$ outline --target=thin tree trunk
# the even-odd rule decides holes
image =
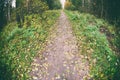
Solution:
[[[10,12],[10,0],[8,0],[8,21],[12,20],[11,19]]]
[[[82,0],[82,7],[84,7],[85,2],[86,1]]]
[[[88,3],[87,8],[88,10],[86,11],[90,12],[91,6],[90,7],[91,3],[91,2],[92,1],[88,0],[87,5]]]
[[[102,3],[101,7],[102,5],[101,10],[101,17],[103,17],[103,8],[104,10],[103,0],[101,0],[101,5]]]
[[[27,13],[29,10],[29,0],[27,0],[26,5],[27,9]]]

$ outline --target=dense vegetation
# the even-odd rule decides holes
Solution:
[[[13,22],[4,27],[2,31],[0,33],[0,39],[3,39],[0,42],[0,76],[0,80],[27,80],[29,76],[28,75],[28,74],[30,70],[30,64],[34,56],[43,48],[44,44],[45,43],[47,38],[50,33],[50,30],[54,28],[53,25],[58,17],[59,17],[59,11],[47,11],[41,16],[47,17],[44,21],[43,19],[40,15],[36,14],[27,16],[25,16],[25,21],[23,27],[24,28],[18,28],[16,22]]]
[[[46,0],[49,7],[49,9],[61,9],[61,5],[60,0]]]
[[[120,77],[119,75],[120,73],[119,55],[118,57],[115,53],[116,52],[112,50],[111,47],[116,46],[114,45],[113,45],[110,47],[110,45],[109,41],[111,41],[111,44],[115,44],[116,37],[117,37],[116,35],[113,37],[103,33],[106,32],[100,29],[104,28],[101,26],[106,26],[107,29],[109,33],[109,35],[111,34],[115,34],[115,32],[113,30],[114,26],[113,26],[109,24],[105,21],[101,19],[97,19],[95,16],[88,14],[76,12],[65,11],[71,21],[73,28],[73,30],[77,38],[78,42],[79,50],[80,50],[80,54],[81,56],[81,52],[89,62],[90,64],[90,77],[94,79],[95,80],[118,80]]]
[[[45,10],[52,9],[60,9],[61,7],[60,1],[58,0],[45,0],[47,1],[43,0],[0,0],[0,27],[1,27],[6,24],[14,20],[15,21],[16,19],[19,25],[17,26],[22,27],[22,23],[24,22],[24,16],[28,15],[29,14],[42,14]],[[12,5],[13,1],[16,1],[15,5],[16,3],[16,5],[14,8]]]
[[[112,23],[116,24],[120,24],[120,9],[119,11],[120,5],[120,1],[118,0],[115,1],[111,0],[67,0],[67,4],[68,2],[72,4],[71,5],[69,8],[71,9],[72,6],[72,9],[77,10],[83,12],[85,12],[93,14],[99,17],[105,18],[106,19]],[[68,6],[70,5],[65,5]]]
[[[72,10],[76,10],[79,12],[67,12],[72,22],[74,23],[73,28],[75,33],[77,37],[84,36],[83,39],[79,38],[80,45],[83,44],[85,48],[86,47],[87,47],[86,45],[93,49],[92,55],[91,59],[94,61],[96,61],[96,64],[91,70],[92,77],[96,79],[97,80],[103,79],[104,80],[117,80],[120,78],[119,74],[120,74],[120,53],[120,16],[120,9],[119,11],[120,5],[120,1],[118,0],[114,1],[110,0],[67,0],[65,4],[65,9]],[[83,51],[87,51],[87,49],[84,50],[84,48],[82,48]],[[81,41],[86,43],[81,43],[80,40],[83,40]],[[117,65],[116,66],[114,65],[117,61]],[[107,59],[111,57],[109,56],[113,57],[111,59]],[[101,18],[101,20],[96,19],[98,18]],[[95,57],[98,58],[100,59],[95,59]],[[101,36],[101,33],[105,33],[103,34]],[[93,17],[96,16],[97,18]],[[110,60],[112,61],[107,61]],[[89,54],[88,56],[90,56]],[[91,62],[91,60],[89,61]],[[88,14],[85,14],[86,13]],[[74,14],[76,15],[73,15]],[[92,15],[89,15],[90,14]],[[78,23],[80,24],[77,24]],[[85,38],[86,37],[88,38]]]
[[[30,71],[30,64],[33,58],[43,47],[49,34],[51,29],[53,29],[53,26],[56,20],[59,16],[60,12],[58,10],[56,11],[54,10],[50,11],[47,9],[59,9],[61,8],[60,1],[58,0],[54,1],[54,0],[43,1],[45,0],[15,0],[16,2],[16,7],[12,7],[12,4],[11,4],[13,0],[0,0],[0,40],[0,80],[26,80],[29,78],[28,74]],[[50,6],[48,1],[53,1]]]

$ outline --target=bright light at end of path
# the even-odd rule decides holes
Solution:
[[[63,10],[64,8],[65,0],[60,0],[60,1],[62,5]]]

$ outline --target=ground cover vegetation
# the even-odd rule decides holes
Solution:
[[[16,0],[16,7],[12,7],[11,2],[13,1],[11,0],[0,0],[0,80],[26,80],[29,78],[30,66],[31,63],[34,56],[36,56],[39,51],[42,50],[50,31],[52,29],[55,22],[59,16],[60,15],[60,11],[58,10],[47,10],[51,7],[47,4],[47,1],[39,0]],[[56,1],[56,3],[51,4],[54,5],[57,7],[60,3]],[[60,4],[59,7],[60,9]]]

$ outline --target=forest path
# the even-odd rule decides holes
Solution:
[[[55,24],[57,24],[56,29],[52,34],[50,38],[50,41],[47,42],[47,45],[45,49],[42,53],[42,56],[36,57],[33,62],[32,65],[32,71],[30,73],[31,77],[32,75],[32,80],[82,80],[87,77],[87,76],[89,73],[89,69],[88,62],[85,61],[79,53],[78,50],[77,42],[75,37],[72,32],[72,28],[64,12],[61,12],[61,16],[59,18],[58,22]]]

